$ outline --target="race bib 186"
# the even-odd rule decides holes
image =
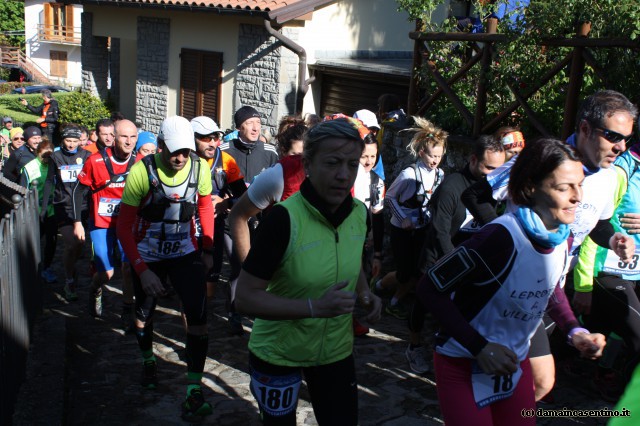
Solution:
[[[162,239],[160,233],[154,233],[149,236],[149,255],[162,258],[169,258],[178,257],[184,254],[185,248],[189,241],[189,237],[188,233],[181,233],[167,234]]]

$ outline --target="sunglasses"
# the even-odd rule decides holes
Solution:
[[[17,141],[20,140],[24,140],[24,137],[16,137],[11,140]]]
[[[215,135],[199,136],[196,138],[204,142],[211,142],[212,140],[216,141],[220,140],[220,136],[217,134],[213,134]]]
[[[619,133],[599,126],[593,125],[594,129],[595,129],[601,132],[603,137],[611,143],[616,144],[622,142],[628,142],[635,135],[632,133],[628,135],[623,135]]]

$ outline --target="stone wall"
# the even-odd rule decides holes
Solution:
[[[83,12],[81,16],[81,51],[82,73],[82,89],[89,92],[103,100],[107,100],[108,92],[109,60],[107,44],[107,37],[97,36],[93,36],[93,13]]]
[[[285,114],[280,112],[279,107],[281,100],[281,58],[282,52],[281,43],[269,35],[264,27],[257,25],[241,24],[239,30],[238,64],[234,99],[234,107],[231,114],[241,107],[248,105],[257,109],[263,116],[263,128],[268,129],[273,135],[280,117]]]
[[[298,70],[299,58],[297,54],[281,45],[281,68],[279,86],[280,84],[280,96],[278,109],[280,114],[280,118],[285,115],[293,115],[301,111],[295,111],[296,107],[298,80]],[[286,27],[282,29],[283,35],[295,42],[299,41],[300,28],[292,28]],[[305,78],[305,76],[300,76],[300,78]]]
[[[170,21],[170,19],[160,18],[138,17],[137,34],[137,65],[136,88],[136,120],[144,130],[157,133],[163,120],[167,116],[168,110],[167,106],[168,90]]]
[[[109,54],[110,62],[109,70],[111,85],[109,92],[110,100],[113,106],[117,110],[119,110],[120,81],[120,39],[111,37],[111,39],[110,56]]]

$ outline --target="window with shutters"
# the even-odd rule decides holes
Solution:
[[[219,123],[219,107],[222,66],[222,53],[186,49],[182,49],[181,56],[180,114],[186,118],[191,119],[197,116],[204,115],[212,118]]]
[[[67,51],[53,51],[53,49],[50,53],[50,76],[55,77],[67,78]]]
[[[61,42],[66,42],[76,44],[80,44],[80,38],[79,29],[74,28],[74,22],[73,5],[58,3],[44,3],[44,24],[39,24],[38,31],[38,35],[41,40]]]

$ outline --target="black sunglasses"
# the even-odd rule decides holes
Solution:
[[[616,144],[622,142],[627,142],[633,138],[634,133],[625,136],[619,133],[599,126],[593,125],[593,128],[601,132],[604,138],[610,142]]]

